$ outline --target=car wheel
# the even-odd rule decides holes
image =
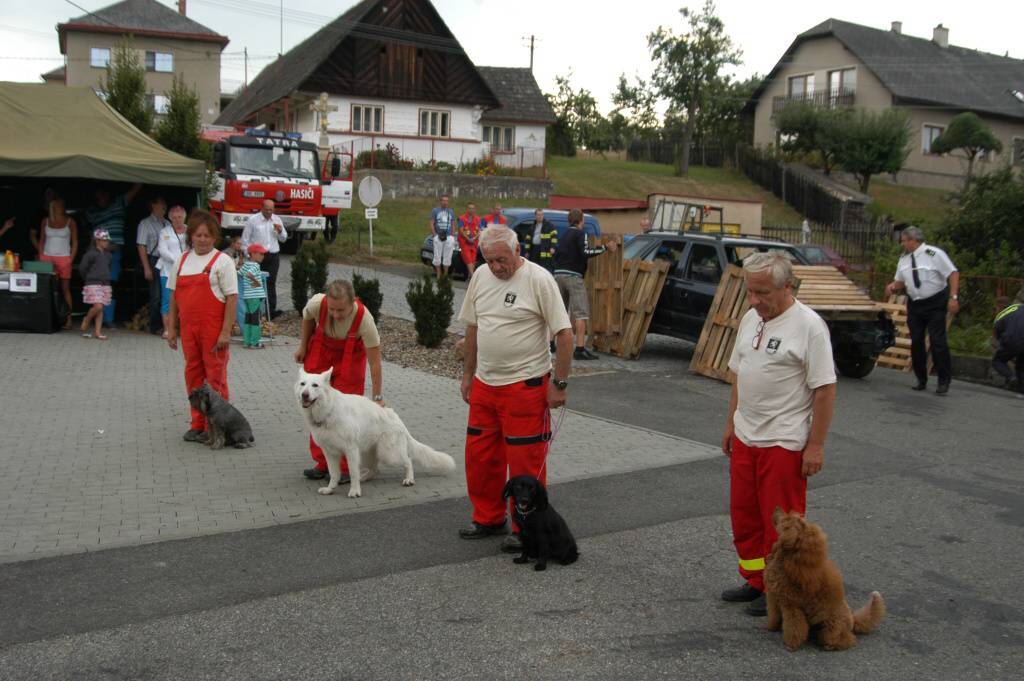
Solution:
[[[876,363],[875,358],[837,356],[835,360],[838,369],[841,375],[845,377],[858,379],[863,378],[870,374],[875,367]]]

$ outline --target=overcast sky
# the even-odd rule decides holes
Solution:
[[[585,0],[434,0],[434,5],[475,64],[495,66],[529,66],[528,36],[535,35],[534,72],[543,91],[553,92],[555,76],[571,73],[573,86],[591,90],[607,114],[618,75],[649,77],[651,66],[646,36],[661,24],[681,31],[683,23],[677,9],[685,5],[698,9],[703,0],[689,2],[666,0],[637,0],[599,3]],[[968,3],[942,3],[914,0],[841,2],[834,0],[762,2],[719,0],[717,10],[735,44],[743,51],[743,64],[734,70],[740,77],[768,73],[797,34],[831,17],[887,30],[893,20],[903,21],[903,34],[931,38],[933,27],[940,23],[950,29],[949,43],[1024,60],[1024,42],[1020,39],[1024,18],[1024,1],[979,0]],[[249,50],[249,80],[278,54],[281,39],[280,0],[188,0],[188,16],[231,39],[222,56],[222,90],[231,91],[243,82],[244,73],[243,47]],[[54,25],[85,13],[65,0],[0,0],[0,80],[40,82],[39,75],[62,64]],[[285,51],[349,8],[356,0],[284,0],[283,42]],[[92,12],[113,3],[103,0],[73,0],[79,6]],[[161,0],[166,6],[177,7],[176,0]]]

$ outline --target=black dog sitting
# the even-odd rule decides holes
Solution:
[[[534,567],[536,571],[545,571],[548,558],[558,560],[561,565],[573,564],[579,556],[576,542],[564,519],[549,505],[546,489],[537,479],[531,476],[517,476],[510,479],[504,489],[503,495],[506,500],[511,496],[514,500],[514,518],[520,530],[520,536],[522,543],[522,553],[512,561],[517,564],[526,564],[532,558],[537,561]]]

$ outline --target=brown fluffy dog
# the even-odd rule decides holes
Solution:
[[[845,650],[857,644],[855,634],[866,634],[876,628],[885,616],[885,604],[879,592],[872,592],[869,603],[856,612],[852,612],[845,599],[843,580],[837,567],[827,556],[827,536],[819,525],[807,521],[797,513],[783,513],[778,507],[773,516],[773,524],[779,536],[769,555],[764,575],[768,621],[767,628],[772,631],[782,629],[784,645],[791,651],[798,649],[807,639],[813,629],[816,633],[818,641],[825,650]]]

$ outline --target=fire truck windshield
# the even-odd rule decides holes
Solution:
[[[277,147],[262,147],[232,146],[230,150],[232,171],[237,174],[272,176],[308,179],[318,179],[316,153],[312,151]]]

